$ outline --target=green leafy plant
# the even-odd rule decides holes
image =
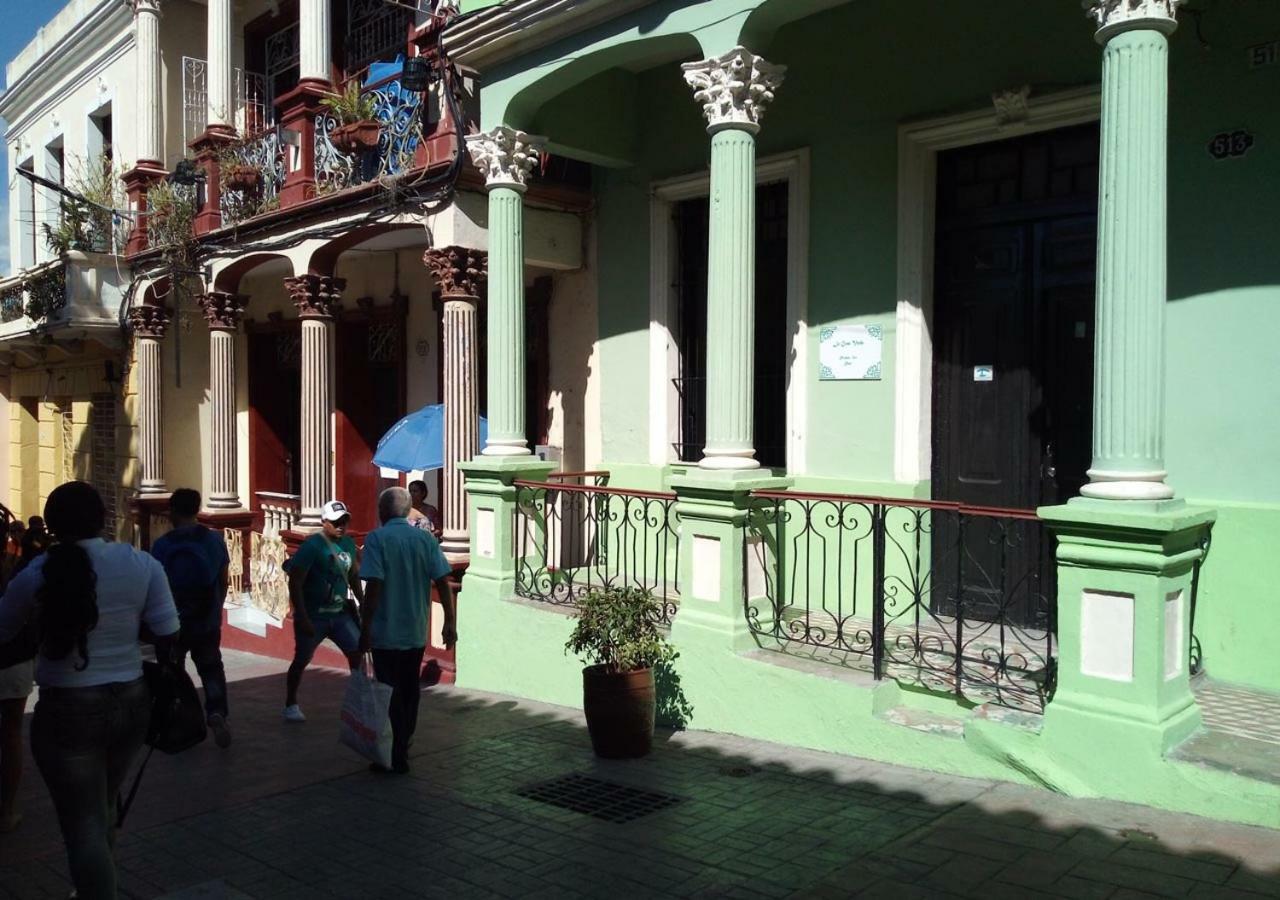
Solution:
[[[372,95],[362,93],[358,82],[354,80],[348,82],[342,93],[321,100],[322,105],[334,115],[340,126],[376,119],[376,105]]]
[[[123,243],[125,235],[111,210],[123,207],[125,202],[119,179],[110,158],[100,155],[72,163],[71,176],[65,186],[80,197],[61,196],[59,222],[55,225],[46,222],[42,225],[46,243],[51,250],[60,255],[73,251],[107,252]]]
[[[185,247],[194,240],[195,197],[193,191],[185,190],[167,182],[160,182],[148,188],[147,195],[148,216],[147,231],[151,247],[172,248]]]
[[[614,672],[631,671],[668,664],[678,656],[657,626],[662,610],[661,604],[648,591],[635,588],[605,588],[587,593],[578,600],[579,613],[574,630],[565,645],[566,653],[572,652],[586,659],[588,665],[601,665]]]
[[[65,306],[66,300],[66,266],[59,265],[30,278],[27,283],[27,300],[25,308],[26,315],[35,322],[41,322]]]

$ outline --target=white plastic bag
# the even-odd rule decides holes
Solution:
[[[366,656],[366,662],[361,668],[351,672],[341,712],[339,741],[370,761],[388,768],[392,765],[392,730],[388,709],[394,688],[376,680],[372,675]]]

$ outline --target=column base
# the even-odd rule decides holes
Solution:
[[[680,607],[671,630],[678,643],[685,632],[691,639],[724,643],[736,651],[752,649],[759,644],[747,618],[747,608],[766,604],[765,543],[748,532],[753,491],[784,489],[790,484],[789,479],[770,475],[767,470],[699,469],[671,478],[678,499],[676,508],[680,518]]]
[[[738,451],[715,451],[707,449],[698,464],[699,468],[710,470],[751,470],[761,468],[761,464],[754,458],[755,450],[751,449]]]
[[[243,508],[237,494],[222,494],[224,495],[213,494],[208,498],[207,505],[208,509],[235,511]]]
[[[1090,481],[1081,488],[1082,496],[1099,499],[1154,501],[1173,499],[1175,495],[1173,489],[1163,482],[1168,475],[1164,470],[1127,471],[1090,468],[1087,473]]]
[[[1215,518],[1213,510],[1192,508],[1179,499],[1134,504],[1080,497],[1061,506],[1043,508],[1037,511],[1057,536],[1058,626],[1059,653],[1056,691],[1045,712],[1045,735],[1060,735],[1082,762],[1106,745],[1108,762],[1127,755],[1120,747],[1157,758],[1200,728],[1200,714],[1190,687],[1190,616],[1192,577],[1203,552],[1202,542]]]
[[[518,443],[500,443],[490,440],[480,453],[482,457],[530,457],[534,455],[526,443],[522,441]]]

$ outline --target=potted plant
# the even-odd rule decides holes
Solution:
[[[589,592],[579,599],[579,613],[574,631],[566,643],[566,649],[586,658],[588,665],[583,669],[584,711],[594,752],[602,758],[634,758],[648,754],[654,733],[656,702],[654,667],[672,662],[677,655],[657,628],[662,606],[648,591],[634,588],[605,588]]]
[[[359,82],[353,80],[348,82],[342,93],[322,100],[322,104],[333,114],[338,124],[330,134],[330,140],[339,151],[347,155],[374,150],[378,145],[381,127],[376,117],[376,108],[373,96],[361,93]]]
[[[227,189],[243,193],[254,193],[259,187],[262,180],[262,173],[258,168],[250,164],[239,161],[225,163],[221,168],[223,183]]]

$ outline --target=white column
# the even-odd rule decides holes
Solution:
[[[331,77],[331,63],[330,32],[331,28],[330,7],[331,0],[302,0],[300,10],[299,32],[300,42],[300,79],[312,79],[328,82]]]
[[[137,161],[163,162],[163,136],[162,129],[163,97],[161,89],[161,61],[159,32],[160,0],[133,0],[137,82],[135,116],[137,132]]]
[[[297,527],[304,529],[320,527],[320,508],[329,498],[332,488],[332,413],[332,312],[346,282],[326,276],[306,275],[284,280],[301,318],[301,368],[302,378],[301,403],[301,512]]]
[[[246,297],[222,292],[212,292],[200,297],[199,301],[210,328],[210,383],[211,413],[210,417],[211,459],[210,493],[207,506],[216,509],[236,509],[242,506],[238,493],[236,420],[235,336],[242,316]]]
[[[161,344],[171,316],[166,307],[143,305],[130,310],[130,319],[136,339],[135,347],[138,383],[137,409],[139,436],[139,460],[141,469],[140,492],[146,494],[164,493],[166,489],[163,471],[163,433],[162,426],[163,404],[163,390],[161,366]]]
[[[704,110],[711,139],[709,244],[707,301],[706,444],[700,467],[716,469],[751,469],[760,466],[754,455],[755,251],[755,139],[764,112],[784,78],[785,67],[773,65],[740,46],[720,57],[683,65],[684,76]]]
[[[232,126],[234,122],[232,70],[231,59],[232,27],[231,0],[208,0],[207,25],[207,125]]]
[[[487,383],[488,434],[483,454],[490,456],[530,456],[525,430],[525,363],[526,359],[524,293],[523,200],[528,175],[545,140],[501,125],[490,132],[467,136],[467,146],[474,162],[484,175],[489,196],[489,269]]]
[[[450,561],[457,562],[467,559],[469,547],[469,526],[463,474],[458,464],[473,459],[479,450],[477,375],[477,313],[479,289],[485,278],[486,253],[455,246],[425,251],[424,260],[439,285],[444,303],[442,336],[443,354],[443,384],[445,415],[445,437],[443,483],[443,549]]]

